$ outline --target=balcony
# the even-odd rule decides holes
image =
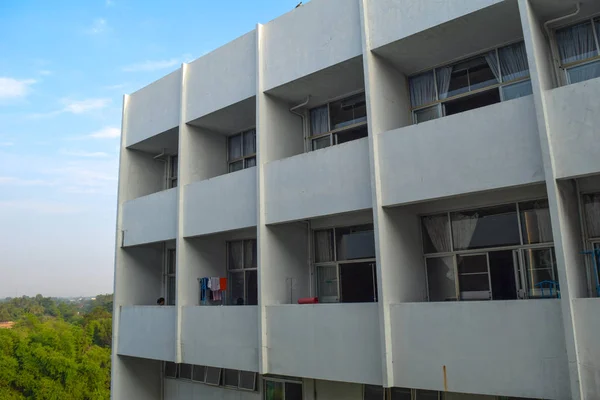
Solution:
[[[258,372],[259,363],[258,356],[258,306],[191,306],[182,308],[182,354],[184,363]]]
[[[580,357],[579,362],[580,367],[583,391],[583,398],[600,398],[600,382],[598,379],[600,372],[600,343],[597,337],[600,327],[600,298],[580,298],[573,300],[578,348],[578,352]]]
[[[374,303],[355,303],[351,304],[285,305],[266,306],[266,313],[268,336],[268,373],[327,380],[352,382],[382,385],[382,367],[378,305]]]
[[[265,167],[265,190],[266,224],[272,224],[362,210],[371,208],[372,201],[371,192],[368,139],[364,138],[327,148],[298,155],[269,163]]]
[[[423,123],[398,129],[381,134],[379,142],[383,206],[404,204],[482,191],[543,182],[544,174],[533,97],[527,96]]]
[[[236,172],[223,175],[211,179],[195,182],[186,186],[184,190],[184,210],[185,214],[184,231],[184,236],[188,237],[215,233],[256,226],[257,220],[256,168],[248,168]]]
[[[124,121],[126,136],[126,146],[128,147],[171,129],[178,127],[180,118],[181,68],[130,95],[126,107],[126,117]]]
[[[310,2],[264,25],[265,34],[263,41],[265,90],[269,90],[356,57],[362,55],[361,27],[360,23],[359,4],[358,0],[329,0],[325,1]]]
[[[600,78],[595,79],[557,88],[548,92],[546,96],[552,148],[555,164],[556,178],[570,178],[590,174],[596,174],[600,172],[600,129],[600,100],[598,96],[600,89]]]
[[[123,204],[123,228],[124,234],[122,246],[131,246],[175,239],[177,235],[177,188],[170,189],[155,193],[129,201]]]
[[[210,53],[205,55],[189,64],[186,77],[187,83],[186,104],[182,105],[186,108],[187,123],[191,121],[255,96],[256,92],[256,31],[252,31],[232,41]],[[210,101],[206,101],[209,97]]]
[[[175,353],[176,347],[175,343],[176,333],[176,308],[167,306],[125,306],[121,308],[120,317],[118,343],[117,353],[121,355],[158,360],[171,361],[175,361]]]
[[[535,398],[561,399],[570,398],[569,376],[561,314],[560,300],[539,300],[478,302],[407,303],[391,305],[391,312],[394,386],[444,390],[444,369],[446,372],[447,391]]]

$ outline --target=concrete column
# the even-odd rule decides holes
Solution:
[[[554,87],[555,79],[551,60],[549,42],[545,34],[543,25],[529,0],[518,0],[529,64],[545,174],[545,178],[550,209],[561,294],[561,304],[567,354],[569,365],[572,400],[582,399],[582,385],[572,303],[572,299],[586,296],[586,279],[584,261],[581,255],[582,245],[577,196],[574,183],[567,181],[557,181],[555,171],[551,134],[546,97]]]

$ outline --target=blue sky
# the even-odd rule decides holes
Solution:
[[[257,22],[265,23],[294,8],[299,0],[188,0],[1,0],[0,6],[0,147],[0,297],[42,294],[49,296],[89,295],[112,292],[113,278],[117,175],[122,95],[136,90],[176,69],[183,61],[190,61],[253,29]]]

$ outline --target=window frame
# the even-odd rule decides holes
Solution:
[[[302,394],[302,398],[304,398],[304,384],[302,380],[298,380],[288,379],[281,377],[263,377],[262,383],[262,387],[263,391],[262,398],[263,400],[267,400],[266,396],[267,394],[266,388],[267,382],[271,381],[272,382],[283,383],[283,395],[282,400],[285,400],[286,395],[285,394],[285,385],[289,383],[292,384],[298,384],[301,386]]]
[[[226,242],[226,265],[229,293],[227,294],[229,298],[228,300],[231,305],[237,305],[232,296],[233,292],[232,288],[233,284],[232,274],[242,274],[244,282],[243,286],[244,288],[244,293],[243,297],[244,301],[244,306],[248,304],[247,276],[246,271],[256,271],[258,276],[258,258],[256,267],[245,267],[245,246],[247,242],[254,242],[257,256],[258,256],[258,244],[256,238],[246,238],[248,239],[231,240]],[[241,268],[237,269],[231,268],[230,255],[231,247],[233,243],[241,243],[242,245],[242,251]],[[258,281],[257,286],[258,288]]]
[[[410,391],[410,396],[411,400],[419,400],[418,393],[421,389],[408,388],[398,387],[392,388],[383,388],[382,400],[392,400],[392,392],[394,388],[403,389]],[[444,392],[440,391],[430,390],[426,390],[428,391],[437,392],[437,396],[438,400],[444,400]],[[363,384],[362,395],[362,400],[369,400],[365,398],[365,390],[367,386],[378,386],[376,385],[369,385]]]
[[[337,145],[337,136],[338,134],[364,127],[368,127],[368,113],[365,117],[365,121],[360,122],[338,128],[332,129],[331,122],[331,104],[345,100],[355,96],[364,95],[366,100],[366,91],[364,89],[332,99],[324,103],[310,107],[307,111],[307,116],[306,118],[308,122],[305,137],[305,152],[317,151],[321,149],[313,149],[313,142],[324,137],[329,137],[329,145],[326,147],[331,147]],[[327,107],[327,132],[321,133],[316,135],[312,135],[311,128],[311,111],[325,106]]]
[[[174,362],[167,361],[163,361],[163,368],[162,370],[163,374],[163,378],[168,379],[179,379],[179,364]],[[167,367],[168,364],[172,364],[175,365],[175,376],[173,376],[167,375],[166,371]]]
[[[256,147],[256,138],[257,132],[255,127],[253,127],[234,134],[227,136],[226,156],[227,160],[227,172],[231,173],[256,166],[257,156]],[[255,152],[249,155],[244,154],[244,140],[245,134],[252,132],[253,130],[255,139],[254,144]],[[240,136],[240,151],[241,157],[230,159],[230,139],[237,136]],[[242,161],[243,167],[239,170],[231,171],[231,165]],[[247,164],[248,159],[252,159],[252,157],[255,161],[255,165],[249,167]]]
[[[167,179],[167,189],[176,188],[178,185],[178,176],[179,168],[178,163],[179,159],[177,154],[168,156],[166,165]],[[175,166],[173,165],[175,161]]]
[[[558,49],[558,44],[557,31],[587,22],[591,22],[592,32],[596,46],[596,56],[564,64],[563,63],[557,49],[555,68],[558,72],[558,76],[563,80],[562,85],[568,85],[572,84],[570,78],[569,71],[575,67],[577,67],[593,63],[600,62],[600,32],[597,31],[596,22],[600,23],[600,16],[596,15],[594,16],[588,17],[569,24],[558,26],[552,30],[552,36],[551,45]]]
[[[526,273],[525,252],[529,250],[555,249],[554,242],[544,242],[529,244],[525,244],[523,236],[521,212],[521,204],[537,201],[547,201],[547,198],[537,198],[527,199],[516,201],[482,206],[477,208],[457,209],[444,212],[437,212],[419,215],[421,223],[419,224],[424,262],[426,284],[427,302],[440,302],[430,300],[429,285],[430,278],[427,263],[428,259],[439,258],[451,258],[454,270],[454,278],[456,301],[471,301],[466,299],[461,299],[461,294],[459,282],[458,259],[459,256],[481,255],[486,254],[488,261],[488,274],[490,289],[490,300],[494,300],[489,259],[489,253],[500,251],[513,251],[514,263],[515,282],[517,287],[517,300],[526,299],[535,299],[540,297],[530,295]],[[516,205],[516,212],[519,232],[520,244],[504,246],[489,247],[464,250],[455,250],[452,232],[451,214],[456,212],[467,211],[475,211],[479,209],[483,209],[499,207],[509,205]],[[450,251],[437,252],[433,252],[426,253],[423,244],[424,238],[427,233],[423,228],[423,217],[438,216],[445,214],[448,222],[448,232],[450,244]]]
[[[373,264],[373,290],[378,303],[377,281],[376,257],[370,258],[364,258],[348,260],[338,260],[337,247],[337,243],[338,239],[337,230],[342,229],[363,227],[371,225],[374,234],[374,223],[368,223],[366,224],[351,225],[314,229],[311,231],[312,255],[314,269],[315,295],[319,298],[319,302],[328,303],[342,303],[341,288],[341,266],[345,265],[371,263]],[[319,288],[319,278],[318,269],[321,267],[336,267],[336,273],[337,297],[334,301],[323,301]],[[316,261],[316,249],[315,242],[316,232],[331,231],[333,242],[332,240],[333,261]],[[327,296],[328,299],[334,296]]]
[[[164,279],[163,283],[163,287],[165,302],[166,306],[176,306],[176,294],[177,290],[176,283],[177,266],[176,257],[177,253],[175,248],[170,248],[165,245],[164,252],[164,259],[163,263],[164,267],[163,274]],[[175,282],[174,289],[174,293],[171,293],[169,283],[172,278]],[[171,264],[170,263],[172,259],[173,264],[172,273],[170,268]],[[173,297],[171,300],[171,294]]]
[[[446,116],[445,103],[494,90],[498,90],[501,102],[505,101],[502,89],[504,87],[531,80],[530,65],[528,76],[520,78],[504,81],[502,72],[499,51],[504,48],[520,43],[524,45],[524,40],[520,39],[488,50],[485,50],[476,55],[464,59],[460,59],[450,63],[444,64],[410,75],[407,80],[408,90],[410,94],[410,79],[429,72],[433,72],[433,81],[435,89],[435,101],[415,107],[411,104],[411,113],[413,124],[418,124],[416,113],[425,109],[437,107],[438,111],[438,118],[442,118]],[[440,99],[437,81],[437,70],[444,67],[451,66],[485,56],[486,52],[495,51],[496,55],[496,59],[500,73],[500,82],[495,84],[456,95]]]

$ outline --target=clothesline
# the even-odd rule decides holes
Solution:
[[[199,278],[200,288],[200,304],[206,305],[208,301],[224,303],[224,293],[226,293],[227,287],[227,278],[219,277],[205,277]]]

